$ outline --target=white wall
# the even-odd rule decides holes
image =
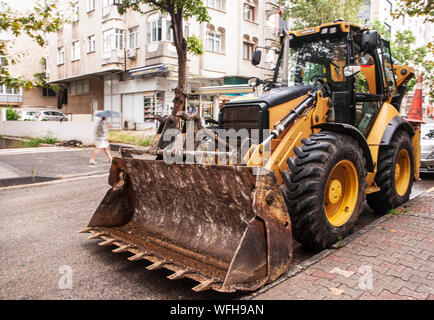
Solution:
[[[88,145],[94,143],[94,130],[95,124],[92,122],[69,122],[47,121],[0,121],[0,134],[3,135],[19,137],[41,138],[50,135],[62,141],[75,139],[82,141],[83,144]]]

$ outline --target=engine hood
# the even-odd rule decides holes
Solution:
[[[276,106],[281,104],[295,99],[301,96],[307,94],[311,89],[312,91],[312,86],[308,85],[297,85],[299,86],[285,87],[281,87],[272,89],[266,92],[259,95],[255,93],[248,94],[238,98],[236,98],[225,104],[225,106],[234,106],[238,104],[255,103],[266,103],[268,107]]]

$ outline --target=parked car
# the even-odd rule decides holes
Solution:
[[[36,120],[43,121],[68,121],[68,116],[58,111],[53,111],[47,110],[49,111],[40,111],[36,116]]]
[[[420,173],[434,173],[434,123],[427,124],[423,124],[421,128],[421,152]]]
[[[19,119],[17,120],[24,121],[32,121],[36,120],[36,115],[40,112],[38,111],[24,110],[20,110],[19,112],[18,110]]]

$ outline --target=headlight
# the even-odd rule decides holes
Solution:
[[[249,79],[248,82],[249,86],[255,87],[259,85],[260,83],[260,79],[255,77],[253,77]]]

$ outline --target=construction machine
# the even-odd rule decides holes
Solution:
[[[221,108],[217,128],[210,130],[204,127],[199,116],[181,112],[175,116],[159,117],[160,125],[151,146],[145,150],[122,149],[122,156],[113,158],[109,178],[110,188],[83,232],[92,233],[89,238],[104,240],[98,244],[116,246],[113,252],[129,252],[131,261],[145,259],[151,262],[147,269],[165,268],[174,272],[167,278],[174,279],[188,277],[200,283],[192,289],[198,291],[213,289],[222,292],[253,291],[275,280],[287,270],[293,258],[293,238],[307,248],[318,250],[329,247],[351,232],[361,212],[365,200],[378,213],[384,213],[408,200],[414,177],[418,175],[415,152],[419,147],[413,127],[400,115],[400,106],[407,82],[414,74],[413,68],[399,64],[392,60],[389,42],[381,38],[376,31],[343,21],[337,21],[294,32],[283,31],[272,79],[251,78],[251,83],[258,91],[234,99]],[[252,64],[260,65],[262,51],[258,49],[253,53]],[[230,132],[237,134],[232,144],[218,132]]]

